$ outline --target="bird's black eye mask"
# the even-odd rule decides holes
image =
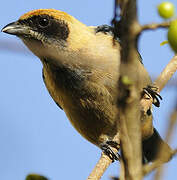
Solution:
[[[64,40],[66,41],[69,35],[69,28],[65,21],[55,19],[54,17],[44,14],[43,15],[39,15],[33,16],[27,19],[21,20],[18,21],[19,24],[26,25],[32,28],[32,30],[40,33],[46,36],[47,37],[56,38],[54,39]]]

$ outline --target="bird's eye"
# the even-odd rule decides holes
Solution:
[[[46,18],[39,18],[38,22],[40,27],[44,28],[48,26],[49,24],[49,20]]]

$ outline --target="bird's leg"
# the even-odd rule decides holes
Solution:
[[[112,149],[113,148],[117,149],[118,151],[119,149],[119,144],[117,142],[113,141],[106,141],[106,142],[101,144],[100,147],[105,154],[114,162],[116,160],[120,160],[120,155],[119,154],[114,152]]]
[[[153,99],[153,103],[156,107],[160,107],[160,100],[162,100],[162,98],[157,92],[158,88],[153,86],[148,85],[146,88],[143,88],[142,96],[144,96],[144,94],[146,94],[150,97],[148,98],[152,98]]]

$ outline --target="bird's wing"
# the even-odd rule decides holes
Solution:
[[[54,101],[61,110],[63,110],[63,108],[60,106],[60,104],[54,100]],[[42,77],[43,77],[43,81],[44,81],[44,83],[46,84],[45,82],[45,76],[44,76],[44,73],[42,69]],[[49,90],[48,91],[50,95],[52,97],[52,96]],[[53,99],[53,98],[52,98]]]
[[[100,32],[105,34],[106,35],[111,35],[116,40],[120,43],[120,38],[116,36],[115,32],[114,27],[104,24],[105,25],[95,26],[89,26],[90,30],[94,32],[95,34]],[[142,64],[143,64],[142,57],[138,51],[139,57],[139,59]]]
[[[100,33],[102,33],[106,35],[110,35],[110,36],[114,37],[115,40],[120,41],[118,37],[115,36],[114,27],[104,24],[105,25],[95,26],[89,26],[90,30],[94,32],[95,34]]]

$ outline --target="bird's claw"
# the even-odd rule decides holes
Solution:
[[[152,98],[153,99],[153,103],[156,107],[160,107],[160,100],[162,100],[162,98],[157,92],[158,88],[153,86],[148,85],[146,88],[143,88],[143,95],[146,94],[150,97],[148,98]]]
[[[100,147],[102,150],[113,162],[116,161],[120,160],[120,155],[117,153],[113,151],[111,147],[112,147],[118,150],[119,148],[118,147],[118,143],[117,143],[113,141],[106,141],[106,143],[102,143],[100,146]]]
[[[117,36],[115,32],[115,31],[114,27],[107,25],[99,25],[101,26],[97,26],[95,30],[96,33],[100,32],[104,32],[103,33],[111,35],[113,38],[114,36],[114,39],[120,42],[120,40]]]
[[[96,33],[101,32],[113,34],[114,28],[108,25],[99,25],[101,26],[97,26],[96,29]]]

